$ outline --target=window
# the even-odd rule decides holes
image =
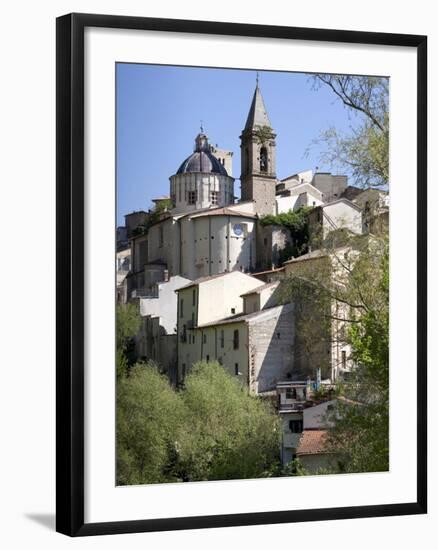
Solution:
[[[180,318],[183,318],[184,314],[184,300],[182,299],[180,299]]]
[[[301,433],[303,430],[303,421],[301,420],[290,420],[289,423],[289,428],[292,433]]]
[[[203,343],[206,344],[207,342],[207,335],[205,332],[203,335]]]
[[[210,196],[211,203],[214,205],[216,205],[218,204],[219,196],[219,192],[217,191],[211,191]]]
[[[268,170],[268,158],[267,151],[266,147],[262,147],[260,150],[260,172],[267,172]]]
[[[276,338],[279,339],[280,339],[281,335],[280,332],[277,332],[276,334]]]
[[[195,344],[195,336],[193,333],[192,338],[192,344]]]
[[[197,288],[193,289],[192,296],[192,305],[195,306],[196,304],[196,289]]]
[[[341,353],[342,361],[342,368],[345,370],[347,366],[347,361],[346,352],[344,349]]]
[[[208,363],[210,359],[210,356],[208,355],[206,355],[206,362]]]
[[[221,330],[220,339],[220,347],[223,348],[224,348],[224,339],[225,341],[224,334],[224,330]]]
[[[163,247],[164,239],[164,231],[162,226],[160,224],[159,229],[159,246],[160,248]]]
[[[238,376],[239,374],[239,367],[238,363],[235,363],[235,375]]]
[[[235,308],[231,308],[231,314],[235,314],[236,313]]]
[[[286,399],[296,399],[297,397],[297,395],[296,388],[289,388],[287,389],[286,390]]]
[[[233,334],[233,349],[235,350],[239,349],[239,331],[240,330],[236,329]]]
[[[197,190],[193,191],[189,191],[188,194],[188,204],[191,205],[195,205],[197,201]]]
[[[192,324],[192,328],[194,327],[195,323],[195,314],[196,313],[192,312],[191,320]]]

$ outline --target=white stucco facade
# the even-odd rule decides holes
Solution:
[[[177,174],[170,177],[170,192],[175,204],[173,210],[173,214],[184,213],[210,207],[223,206],[234,202],[234,179],[226,175],[214,174],[205,174],[200,172],[194,173]]]
[[[308,182],[301,182],[301,183],[293,181],[294,185],[290,181],[282,182],[284,186],[284,190],[280,193],[277,192],[276,201],[276,214],[287,212],[290,210],[298,210],[301,206],[312,207],[323,205],[322,193]]]
[[[362,234],[363,230],[362,217],[362,209],[352,202],[346,199],[339,199],[330,203],[322,205],[311,212],[309,217],[311,235],[318,235],[323,238],[326,238],[328,234],[332,231],[340,229],[347,229],[353,233],[358,234]]]
[[[247,385],[252,393],[257,394],[274,390],[279,380],[292,376],[293,364],[294,322],[292,303],[245,315],[239,315],[197,326],[191,330],[177,329],[180,337],[178,344],[179,374],[181,380],[193,364],[201,360],[206,362],[217,361],[232,375],[237,377],[243,384]]]
[[[175,276],[170,278],[168,282],[161,282],[157,284],[157,296],[141,298],[139,300],[140,315],[143,317],[148,316],[160,318],[160,324],[168,334],[172,334],[176,333],[177,325],[177,295],[175,291],[191,282],[189,280],[180,276]]]

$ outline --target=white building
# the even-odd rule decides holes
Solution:
[[[297,210],[302,207],[313,207],[323,205],[323,196],[321,192],[310,183],[301,179],[301,181],[293,179],[291,180],[283,180],[277,185],[276,206],[276,214],[287,212],[291,210]]]
[[[258,394],[274,390],[278,381],[292,375],[293,369],[294,351],[293,347],[294,337],[294,327],[293,304],[286,304],[248,314],[243,314],[198,326],[194,329],[189,353],[184,360],[184,351],[181,349],[182,374],[191,361],[217,361],[231,374],[238,377],[243,384],[247,385],[252,393]]]
[[[193,363],[200,361],[217,361],[233,375],[238,377],[252,392],[257,393],[275,389],[276,383],[291,374],[293,367],[293,349],[294,335],[293,306],[290,304],[275,306],[274,296],[278,283],[266,284],[255,278],[239,272],[231,272],[194,281],[178,291],[178,371],[181,382]]]
[[[324,446],[327,430],[334,425],[329,417],[331,409],[335,406],[336,400],[331,399],[321,402],[315,402],[313,397],[315,384],[309,379],[305,381],[284,381],[277,384],[278,411],[280,416],[282,433],[281,442],[281,462],[286,464],[298,457],[307,471],[314,472],[323,467],[331,465],[332,454],[327,452]],[[333,387],[329,383],[318,386],[328,388]]]
[[[274,281],[262,285],[241,295],[244,301],[244,313],[247,314],[256,312],[268,308],[276,306],[278,303],[279,281]]]
[[[359,235],[363,233],[362,212],[361,208],[354,203],[344,198],[340,198],[329,203],[320,205],[310,212],[309,217],[309,229],[311,242],[317,242],[327,237],[330,232],[342,229],[346,229],[355,234]]]
[[[145,360],[151,360],[159,364],[169,375],[172,382],[176,383],[177,357],[177,297],[176,290],[188,284],[190,280],[176,275],[168,281],[157,283],[154,290],[149,297],[139,297],[139,307],[142,323],[140,330],[136,337],[136,348],[137,356]]]
[[[117,296],[117,303],[126,303],[127,299],[127,289],[126,278],[131,268],[131,248],[126,248],[116,252],[116,274]]]

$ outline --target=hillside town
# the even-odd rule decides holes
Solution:
[[[331,410],[336,400],[343,399],[336,390],[339,385],[347,383],[354,368],[350,345],[343,336],[349,306],[334,300],[327,306],[331,313],[322,323],[318,304],[305,303],[291,288],[290,281],[304,273],[327,269],[328,276],[342,278],[339,271],[360,254],[360,243],[389,229],[389,194],[384,190],[351,185],[347,176],[309,170],[278,179],[276,167],[276,133],[271,124],[258,81],[241,134],[240,169],[241,197],[236,199],[233,161],[234,153],[211,143],[202,126],[195,139],[193,151],[170,177],[168,192],[153,199],[154,207],[125,214],[125,226],[117,227],[117,304],[135,304],[141,317],[141,326],[135,338],[134,353],[136,360],[155,363],[174,387],[181,387],[192,368],[198,362],[217,363],[252,393],[272,402],[281,420],[281,462],[286,465],[298,457],[308,472],[315,472],[330,465],[335,458],[325,445]],[[294,232],[285,220],[292,215],[305,219],[305,230]]]

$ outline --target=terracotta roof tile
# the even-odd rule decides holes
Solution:
[[[297,450],[297,456],[304,455],[309,455],[325,453],[329,452],[326,447],[327,430],[304,430],[300,439]]]

